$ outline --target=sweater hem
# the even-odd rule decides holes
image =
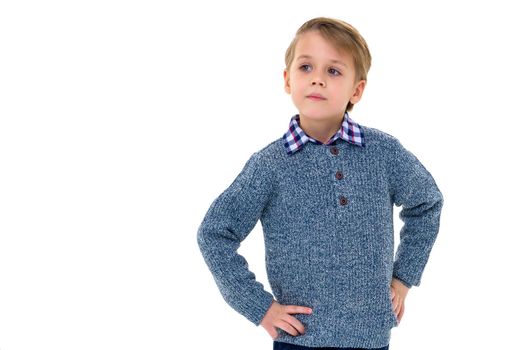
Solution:
[[[278,338],[273,341],[309,347],[318,347],[365,348],[369,349],[374,348],[380,348],[389,345],[391,337],[391,329],[390,329],[372,333],[361,332],[357,333],[346,333],[344,338],[328,334],[324,336],[316,335],[306,335],[292,336],[288,334],[284,335],[280,329]]]

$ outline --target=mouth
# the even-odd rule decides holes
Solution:
[[[315,101],[325,100],[326,98],[319,94],[310,94],[312,95],[308,95],[307,98]]]

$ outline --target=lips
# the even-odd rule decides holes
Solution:
[[[312,99],[317,100],[324,100],[326,99],[323,95],[315,93],[313,94],[311,94],[306,97]]]

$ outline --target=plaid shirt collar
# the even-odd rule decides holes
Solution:
[[[321,144],[323,143],[307,135],[299,125],[299,114],[295,114],[291,119],[287,132],[283,135],[284,145],[289,155],[293,154],[301,149],[303,145],[310,141],[316,144]],[[359,146],[365,146],[363,128],[351,119],[347,111],[345,112],[341,127],[325,145],[329,145],[339,138]]]

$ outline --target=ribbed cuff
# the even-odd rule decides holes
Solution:
[[[407,288],[411,288],[413,285],[409,283],[403,278],[401,278],[395,275],[393,275],[393,278],[395,278],[404,284]]]
[[[258,300],[258,302],[253,305],[253,309],[248,313],[247,312],[246,316],[249,320],[257,326],[259,326],[271,305],[274,300],[273,295],[265,291],[264,296],[262,300]]]

